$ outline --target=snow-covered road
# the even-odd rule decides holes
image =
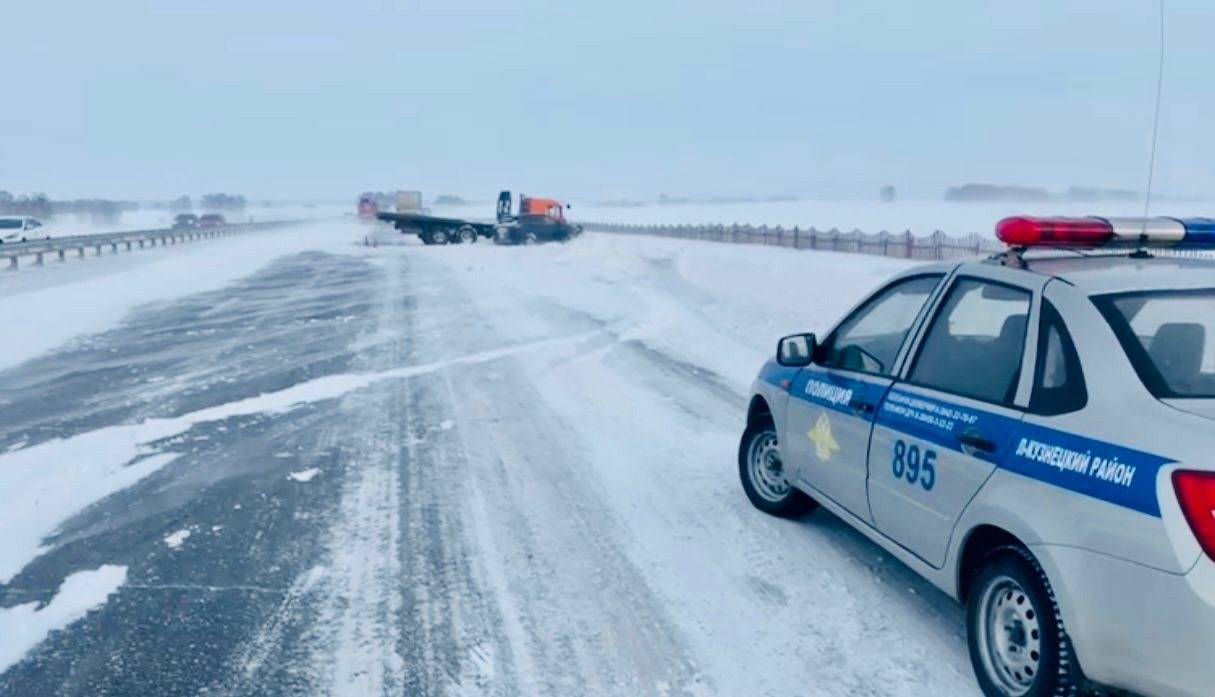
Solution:
[[[301,236],[251,274],[134,309],[121,320],[0,372],[0,488],[12,501],[0,509],[0,664],[0,695],[872,695],[976,695],[967,659],[960,608],[823,511],[797,523],[770,518],[751,508],[737,484],[736,450],[749,382],[781,333],[824,328],[903,261],[671,240],[588,235],[571,244],[530,248],[353,246],[359,231],[336,224],[331,235]],[[136,268],[93,281],[96,293],[138,273]],[[51,287],[0,302],[34,302]]]

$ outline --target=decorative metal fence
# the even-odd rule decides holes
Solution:
[[[881,232],[872,234],[857,230],[842,232],[837,229],[823,230],[795,227],[791,228],[743,225],[636,225],[601,223],[584,224],[586,230],[611,233],[643,235],[746,244],[758,244],[799,249],[857,253],[909,259],[938,260],[981,256],[1003,250],[1005,246],[993,238],[974,234],[961,237],[951,236],[939,231],[927,236],[915,236],[909,231],[902,233]]]

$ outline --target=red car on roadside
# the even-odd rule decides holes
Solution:
[[[198,227],[203,228],[209,228],[220,227],[226,225],[226,221],[222,215],[213,213],[211,214],[203,214],[198,220]]]

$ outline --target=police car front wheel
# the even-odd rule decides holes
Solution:
[[[742,486],[751,503],[764,512],[781,517],[795,518],[805,515],[816,507],[816,502],[788,483],[779,450],[777,435],[774,424],[770,420],[762,419],[746,428],[739,446],[739,469]]]
[[[968,640],[971,659],[979,683],[986,697],[1051,697],[1076,694],[1083,680],[1048,580],[1036,560],[1026,551],[1018,547],[1007,547],[994,552],[976,575],[967,603]]]

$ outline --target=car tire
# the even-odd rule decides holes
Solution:
[[[535,232],[526,232],[523,237],[523,245],[534,245],[538,243],[538,237]]]
[[[771,515],[787,518],[799,518],[817,508],[817,503],[803,492],[795,488],[783,479],[783,466],[781,462],[775,425],[770,418],[761,418],[747,427],[740,442],[738,459],[740,480],[745,493],[755,507]]]
[[[967,637],[972,666],[981,689],[986,697],[1061,697],[1081,694],[1085,681],[1074,652],[1048,579],[1035,558],[1022,547],[1009,546],[998,549],[991,553],[974,577],[967,602]]]
[[[463,225],[457,232],[456,239],[461,243],[472,244],[477,242],[478,235],[476,229],[470,225]]]

